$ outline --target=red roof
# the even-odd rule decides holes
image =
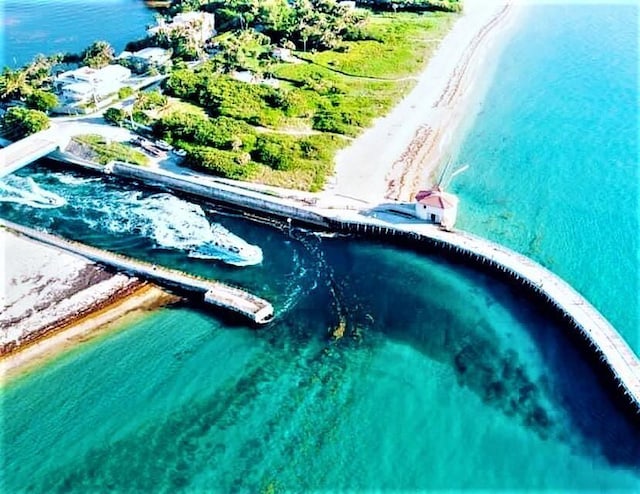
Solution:
[[[415,198],[418,203],[442,209],[453,208],[457,206],[458,201],[457,197],[451,194],[444,192],[439,186],[434,189],[425,191],[420,191],[417,193]]]

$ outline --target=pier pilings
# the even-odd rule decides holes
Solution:
[[[274,216],[327,230],[403,242],[437,251],[495,274],[512,282],[553,310],[568,327],[587,342],[590,352],[609,370],[615,384],[632,408],[636,416],[640,418],[640,361],[617,331],[587,300],[561,278],[528,257],[485,239],[462,231],[444,231],[437,225],[425,223],[393,209],[379,210],[372,205],[346,208],[320,206],[313,202],[263,193],[227,183],[204,181],[196,175],[181,175],[165,171],[145,169],[122,163],[114,163],[109,170],[114,175],[131,180],[138,180],[144,184],[187,194],[220,203],[266,217]]]

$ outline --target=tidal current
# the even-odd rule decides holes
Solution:
[[[258,332],[222,315],[179,304],[128,323],[125,329],[85,346],[2,388],[2,490],[6,492],[134,492],[425,491],[593,491],[636,492],[640,483],[640,430],[616,406],[601,378],[566,331],[515,290],[487,275],[420,250],[257,223],[216,207],[102,178],[74,174],[43,163],[16,174],[65,203],[48,209],[14,201],[0,203],[1,217],[101,247],[242,286],[275,303],[276,320]],[[581,6],[578,11],[533,9],[524,29],[505,50],[497,77],[459,154],[471,167],[452,184],[463,199],[460,224],[536,257],[587,293],[636,348],[637,273],[634,207],[637,203],[637,169],[630,157],[638,147],[631,118],[637,115],[637,78],[626,61],[637,41],[637,8],[622,12],[602,6]],[[241,268],[217,259],[195,259],[176,231],[199,231],[204,222],[220,226],[263,252],[262,262]],[[551,118],[542,112],[578,101],[594,103],[588,114],[601,116],[601,135],[615,135],[607,145],[570,146],[594,124],[574,108],[566,118]],[[584,80],[577,67],[568,64],[562,53],[586,57],[613,78],[579,86],[588,94],[569,92],[560,82]],[[592,197],[599,204],[616,204],[630,215],[599,229],[598,215],[584,216]],[[526,88],[541,80],[528,64],[545,69],[547,91]],[[587,179],[601,180],[597,195],[583,192]],[[345,337],[334,342],[328,334],[344,321]],[[596,246],[585,254],[579,244],[585,236]],[[575,221],[589,227],[576,236]],[[171,206],[172,214],[160,213],[163,204]],[[559,95],[552,106],[541,99]],[[586,152],[578,162],[575,149]]]

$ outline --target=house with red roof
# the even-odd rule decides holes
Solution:
[[[416,202],[415,207],[415,212],[417,217],[424,220],[439,224],[448,229],[453,227],[456,221],[458,204],[459,200],[455,195],[445,192],[440,186],[436,186],[435,188],[418,192],[415,197]]]

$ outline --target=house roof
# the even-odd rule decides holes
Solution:
[[[420,191],[417,193],[415,198],[418,203],[441,209],[448,209],[457,207],[459,200],[455,195],[444,192],[439,186],[433,189]]]

